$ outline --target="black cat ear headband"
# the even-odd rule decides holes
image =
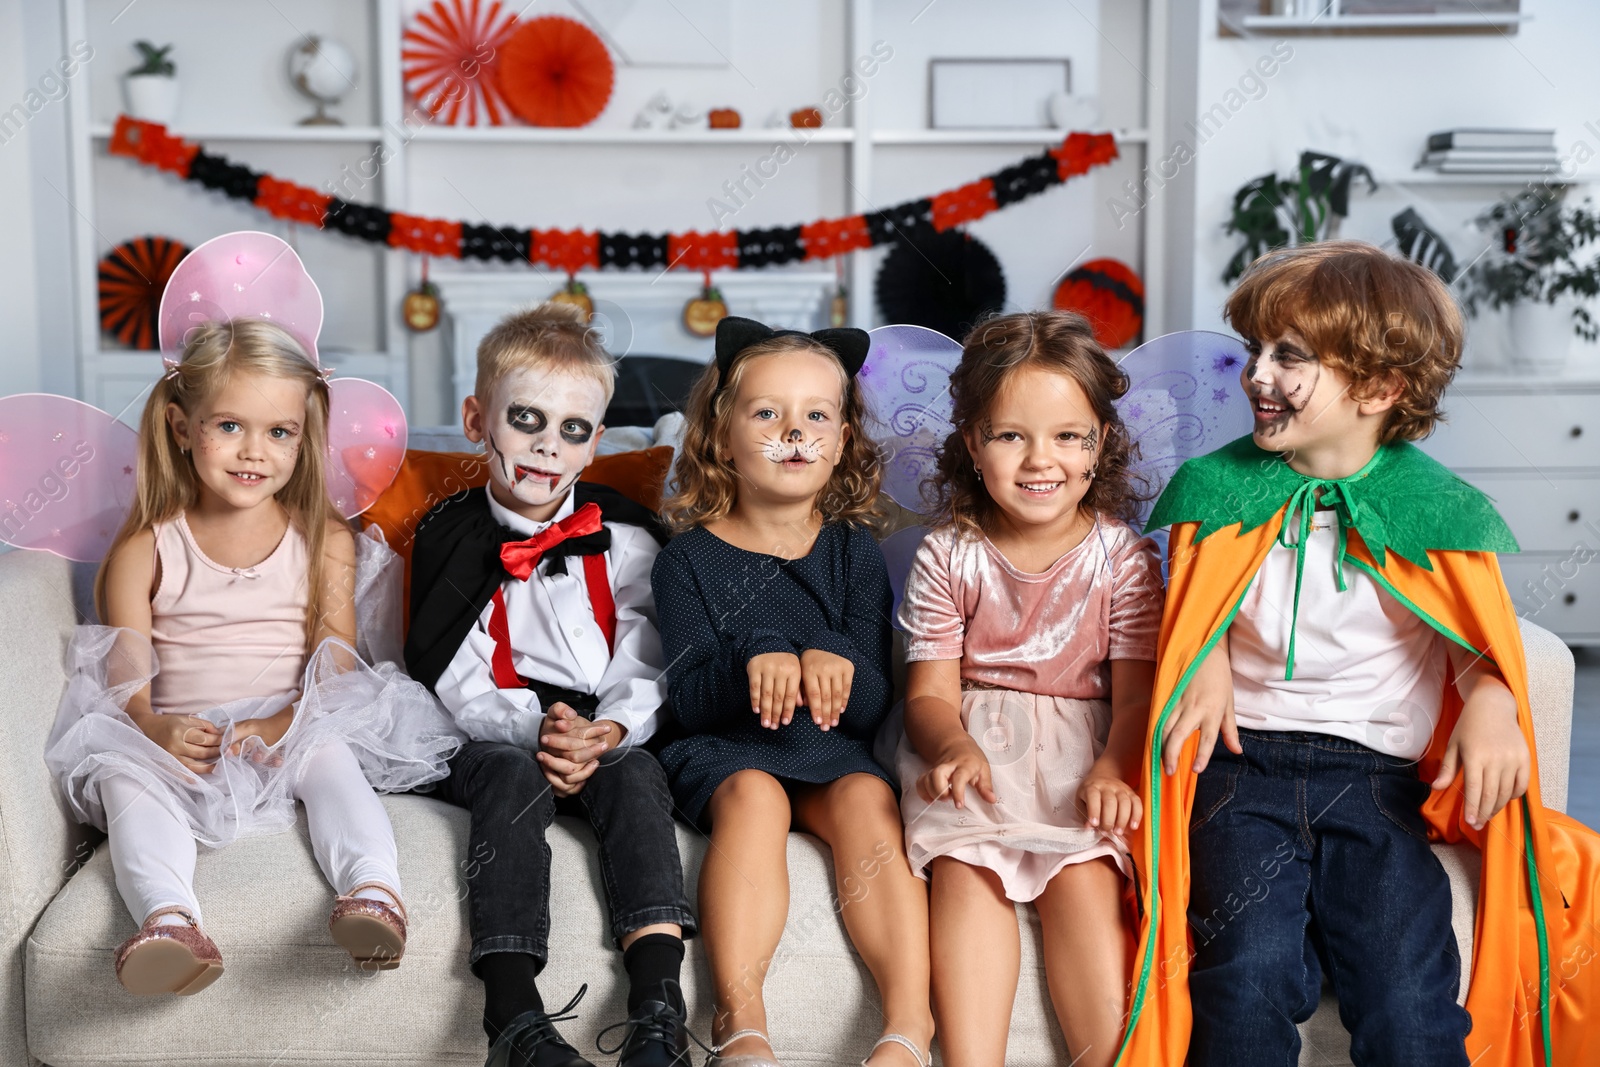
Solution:
[[[830,328],[808,333],[802,331],[783,329],[776,330],[752,319],[726,315],[716,326],[715,357],[720,376],[724,379],[738,354],[750,346],[778,337],[789,336],[806,337],[828,349],[838,357],[849,377],[854,378],[866,359],[870,348],[870,337],[866,331],[854,328]]]

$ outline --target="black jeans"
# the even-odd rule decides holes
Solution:
[[[541,969],[548,958],[551,851],[545,833],[557,813],[585,818],[598,837],[599,865],[615,940],[652,923],[678,923],[688,938],[696,925],[684,892],[684,880],[665,775],[654,756],[636,747],[606,752],[599,767],[575,797],[556,797],[531,751],[515,745],[471,741],[450,761],[450,776],[440,783],[435,796],[471,811],[470,845],[466,865],[471,942],[470,964],[495,951],[532,954]]]
[[[1451,923],[1451,894],[1447,876],[1427,842],[1420,807],[1430,792],[1411,762],[1380,753],[1358,743],[1324,734],[1241,730],[1242,757],[1219,746],[1198,780],[1190,830],[1192,884],[1188,914],[1195,954],[1189,980],[1194,1022],[1188,1062],[1194,1067],[1296,1064],[1301,1044],[1296,1024],[1308,1020],[1318,1005],[1324,969],[1332,983],[1357,1067],[1394,1064],[1468,1067],[1464,1041],[1472,1022],[1457,1002],[1461,962]]]

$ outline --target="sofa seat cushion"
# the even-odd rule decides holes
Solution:
[[[384,797],[396,834],[411,930],[406,956],[398,970],[373,974],[359,971],[326,934],[333,895],[314,862],[304,824],[282,835],[247,839],[199,856],[196,881],[206,930],[218,944],[228,970],[216,984],[194,998],[134,998],[115,981],[113,950],[136,929],[115,888],[109,853],[103,844],[45,911],[26,946],[25,988],[29,1046],[34,1056],[55,1067],[142,1063],[183,1065],[410,1064],[481,1064],[484,1056],[481,987],[467,968],[466,886],[474,869],[467,859],[467,813],[424,796]],[[849,946],[840,920],[829,851],[813,838],[795,834],[788,846],[792,892],[788,925],[766,980],[771,1033],[786,1064],[858,1064],[881,1028],[881,1013],[871,977]],[[608,939],[592,835],[585,825],[562,818],[549,833],[553,864],[551,959],[540,984],[547,1001],[557,1007],[584,982],[590,987],[578,1020],[562,1027],[567,1038],[593,1058],[595,1032],[625,1014],[626,979]],[[1066,1062],[1044,992],[1036,919],[1024,927],[1024,974],[1013,1027],[1011,1064]],[[684,978],[694,1032],[709,1042],[709,980],[699,942],[692,940]],[[692,899],[705,839],[685,826],[678,833]]]

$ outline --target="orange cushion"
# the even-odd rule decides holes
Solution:
[[[378,525],[388,543],[405,561],[403,615],[409,620],[409,567],[415,528],[420,519],[444,499],[488,482],[488,469],[483,456],[469,453],[408,450],[393,483],[361,517],[363,526]],[[655,447],[600,456],[582,473],[583,480],[604,484],[651,510],[658,509],[674,452],[670,446]]]

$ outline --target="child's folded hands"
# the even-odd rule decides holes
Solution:
[[[210,774],[220,753],[221,732],[213,723],[195,716],[169,714],[147,711],[135,715],[130,707],[130,714],[147,737],[171,754],[189,770],[202,774]]]
[[[1199,733],[1199,745],[1192,769],[1194,773],[1203,772],[1220,736],[1229,751],[1242,755],[1242,748],[1235,723],[1231,664],[1225,635],[1216,644],[1197,670],[1179,699],[1163,732],[1161,740],[1164,772],[1170,775],[1177,772],[1180,752],[1190,734]]]
[[[540,731],[540,747],[535,757],[557,796],[570,796],[579,792],[598,767],[600,756],[620,744],[625,727],[611,720],[590,721],[563,702],[556,702],[547,707]]]

